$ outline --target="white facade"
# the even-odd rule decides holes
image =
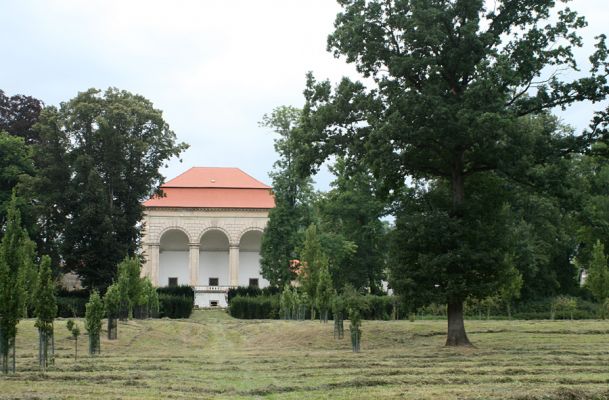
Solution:
[[[219,306],[226,307],[226,293],[229,287],[244,286],[257,283],[259,287],[269,286],[260,273],[260,247],[262,232],[268,221],[268,209],[239,209],[147,207],[145,213],[145,231],[143,239],[143,250],[146,261],[141,274],[149,277],[155,286],[166,286],[170,284],[188,284],[195,288],[195,304],[201,307]]]

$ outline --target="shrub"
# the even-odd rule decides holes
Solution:
[[[235,318],[246,319],[275,319],[279,317],[279,295],[261,296],[242,296],[238,295],[232,299],[229,305],[229,314]]]
[[[178,318],[189,318],[192,313],[194,305],[194,291],[193,293],[193,297],[181,295],[175,295],[164,293],[159,293],[159,297],[160,313],[161,317],[166,317],[175,319]]]
[[[389,320],[393,314],[393,311],[395,303],[393,296],[364,295],[363,300],[365,306],[361,311],[363,319],[370,320]]]

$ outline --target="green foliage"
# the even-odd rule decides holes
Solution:
[[[155,289],[159,295],[163,294],[170,295],[188,297],[194,304],[194,295],[195,297],[194,291],[192,287],[188,285],[181,285],[177,286],[171,286],[159,287]]]
[[[593,248],[591,260],[588,269],[588,275],[586,279],[586,286],[590,291],[599,303],[603,303],[609,296],[609,268],[607,264],[607,257],[604,251],[604,245],[599,241],[597,241]]]
[[[49,256],[43,256],[39,269],[34,299],[35,299],[34,308],[37,319],[35,326],[40,330],[45,332],[52,333],[52,327],[53,321],[57,313],[57,307],[55,293],[55,283],[50,269],[51,261]]]
[[[367,306],[360,293],[350,285],[347,285],[343,290],[342,296],[343,296],[350,323],[350,331],[352,347],[353,352],[360,352],[361,346],[361,337],[362,333],[361,331],[362,311],[367,309]]]
[[[139,300],[142,293],[142,280],[140,277],[141,264],[139,258],[135,257],[126,257],[117,267],[117,279],[118,291],[120,295],[120,300],[122,311],[126,311],[126,316],[133,318],[133,309]]]
[[[267,296],[272,295],[279,294],[280,288],[272,286],[267,287],[263,288],[248,286],[239,286],[235,287],[229,288],[227,295],[228,301],[230,304],[231,299],[237,296]]]
[[[328,319],[328,312],[331,307],[332,298],[334,294],[332,279],[329,272],[328,265],[328,261],[326,257],[322,258],[321,266],[319,273],[315,299],[316,305],[320,313],[320,320],[325,323]]]
[[[9,370],[8,362],[9,351],[14,345],[19,320],[23,317],[29,296],[25,289],[31,287],[31,255],[32,245],[27,233],[21,226],[21,217],[16,205],[17,198],[14,192],[8,206],[6,227],[0,245],[0,368],[5,375]],[[13,373],[15,368],[13,359]]]
[[[335,290],[332,300],[332,311],[334,323],[334,339],[342,339],[344,336],[344,321],[345,313],[346,309],[343,297],[339,295]]]
[[[286,320],[290,320],[294,318],[293,311],[295,307],[295,303],[294,292],[292,288],[289,284],[286,284],[283,289],[280,295],[279,299],[279,303],[280,307],[279,312],[280,317]]]
[[[50,267],[51,263],[51,258],[43,255],[40,265],[38,273],[36,289],[33,296],[34,302],[34,313],[37,318],[35,325],[39,332],[39,364],[43,371],[48,367],[48,348],[53,336],[53,321],[57,314],[57,306],[55,296],[55,286]]]
[[[328,39],[329,50],[353,64],[364,77],[370,78],[372,86],[344,78],[333,91],[330,81],[318,82],[309,74],[305,91],[305,103],[299,139],[303,172],[313,172],[332,155],[344,156],[349,166],[362,164],[371,170],[388,198],[401,198],[403,215],[397,221],[401,239],[398,246],[407,254],[422,254],[418,259],[407,255],[391,265],[393,278],[402,281],[393,286],[401,294],[420,290],[425,302],[432,296],[448,302],[450,311],[447,344],[468,345],[460,311],[464,300],[469,297],[483,298],[494,293],[511,267],[505,260],[511,245],[502,233],[508,226],[503,209],[509,192],[499,177],[526,183],[539,190],[539,184],[532,179],[536,166],[557,164],[570,152],[582,151],[593,134],[580,137],[560,129],[541,129],[543,125],[530,122],[559,105],[565,107],[583,100],[600,101],[609,93],[606,74],[608,56],[604,36],[599,36],[588,75],[567,82],[555,74],[543,80],[549,65],[564,70],[578,71],[573,49],[583,45],[577,31],[585,25],[585,20],[569,9],[554,12],[555,2],[540,3],[534,0],[501,3],[496,9],[487,9],[485,2],[390,1],[365,1],[348,0],[340,2],[344,10],[337,15],[334,31]],[[431,190],[438,199],[422,211]],[[602,126],[606,116],[600,114],[594,124]],[[413,182],[409,191],[403,191],[406,182]]]
[[[368,289],[373,293],[380,293],[386,263],[385,259],[387,247],[386,229],[380,218],[383,214],[385,203],[376,195],[376,179],[363,167],[348,168],[344,159],[339,158],[330,170],[336,177],[331,185],[332,189],[319,197],[316,203],[320,217],[320,232],[324,249],[329,258],[330,271],[336,288],[342,287],[348,283],[359,289]]]
[[[121,295],[119,286],[117,283],[113,283],[113,284],[109,286],[103,298],[105,308],[108,318],[117,318],[119,315],[121,307]]]
[[[32,158],[32,152],[30,147],[26,145],[23,139],[18,137],[13,136],[6,132],[0,127],[0,156],[0,226],[4,226],[7,221],[8,215],[8,211],[11,201],[11,194],[18,184],[27,181],[27,177],[34,174],[34,168]],[[0,112],[2,112],[2,107],[0,107]]]
[[[145,318],[154,317],[158,316],[160,306],[158,294],[155,287],[153,286],[151,281],[146,277],[141,279],[141,291],[140,296],[137,302],[139,318]]]
[[[557,296],[552,303],[552,319],[554,319],[555,315],[560,312],[570,315],[570,319],[573,319],[573,314],[577,307],[577,301],[575,298],[568,296]]]
[[[282,287],[293,280],[295,276],[291,268],[291,261],[297,259],[297,250],[300,246],[302,241],[302,232],[310,223],[310,206],[312,195],[312,183],[310,178],[303,178],[299,173],[296,163],[296,148],[295,135],[299,128],[301,111],[292,107],[278,107],[269,115],[265,115],[260,125],[271,129],[280,136],[275,141],[275,150],[280,158],[274,163],[274,171],[270,174],[273,180],[273,192],[275,200],[275,207],[269,213],[269,220],[264,232],[261,245],[261,273],[274,287]]]
[[[142,201],[158,188],[164,179],[158,169],[169,159],[180,154],[187,146],[176,141],[176,137],[164,120],[161,111],[154,108],[150,101],[141,96],[111,88],[103,92],[94,88],[80,93],[72,100],[62,103],[60,109],[50,108],[43,113],[36,127],[42,138],[36,153],[36,160],[40,167],[40,174],[33,184],[41,220],[50,221],[49,230],[40,234],[48,239],[53,251],[61,254],[67,268],[76,271],[82,278],[86,287],[105,289],[115,278],[117,264],[126,256],[134,256],[139,246],[143,210]]]
[[[75,342],[75,353],[74,358],[76,362],[78,355],[78,338],[80,335],[80,329],[77,323],[75,323],[72,319],[68,319],[66,323],[66,327],[72,336],[72,338]]]
[[[176,318],[188,318],[191,314],[194,307],[194,292],[193,288],[187,285],[180,285],[182,286],[170,287],[162,287],[156,288],[159,301],[159,311],[161,317]]]
[[[160,316],[174,319],[181,318],[189,318],[194,307],[193,299],[187,296],[181,295],[173,295],[160,292],[158,296],[159,302]]]
[[[85,306],[88,301],[89,293],[87,290],[74,290],[76,291],[59,290],[56,298],[58,309],[57,317],[70,318],[85,317]]]
[[[102,319],[104,316],[104,306],[99,294],[96,290],[92,290],[89,300],[86,306],[85,321],[85,329],[87,330],[89,337],[89,355],[99,354],[101,350],[100,345],[100,334],[102,326]]]
[[[317,294],[317,288],[319,281],[319,275],[323,264],[327,264],[327,256],[324,254],[316,225],[312,224],[306,229],[305,237],[300,254],[301,269],[298,278],[304,293],[306,293],[311,303],[311,309],[312,319],[315,319],[314,307],[315,303],[315,298]]]
[[[229,305],[229,314],[233,317],[243,319],[277,319],[280,315],[280,296],[276,295],[272,295],[270,296],[258,296],[254,297],[244,296],[246,297],[238,296],[232,299]]]

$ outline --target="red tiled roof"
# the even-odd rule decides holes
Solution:
[[[258,181],[237,168],[218,168],[196,167],[189,170],[161,186],[165,196],[152,198],[142,203],[146,207],[209,208],[245,208],[268,209],[275,206],[270,187]]]
[[[217,188],[240,188],[263,189],[270,189],[270,187],[255,179],[238,168],[202,167],[193,167],[175,178],[165,183],[162,187]]]

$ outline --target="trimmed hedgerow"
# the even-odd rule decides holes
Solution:
[[[89,298],[89,290],[78,290],[70,291],[61,289],[57,291],[56,298],[58,309],[57,316],[64,318],[79,318],[85,316],[85,306]]]
[[[229,304],[229,314],[235,318],[246,319],[277,319],[279,316],[279,295],[263,296],[243,296],[237,295],[236,297],[232,298]]]
[[[174,319],[181,318],[189,318],[192,313],[194,305],[193,299],[188,296],[160,293],[159,296],[160,316]]]
[[[194,296],[195,298],[194,290],[191,286],[185,285],[179,285],[181,286],[165,287],[158,287],[156,290],[159,295],[163,294],[167,295],[178,296],[186,297],[190,299],[194,302]]]
[[[243,297],[250,296],[248,297],[268,296],[277,295],[280,293],[280,289],[276,287],[266,287],[261,289],[256,287],[248,286],[240,286],[235,288],[230,288],[228,292],[228,299],[229,303],[234,297],[240,296]]]

